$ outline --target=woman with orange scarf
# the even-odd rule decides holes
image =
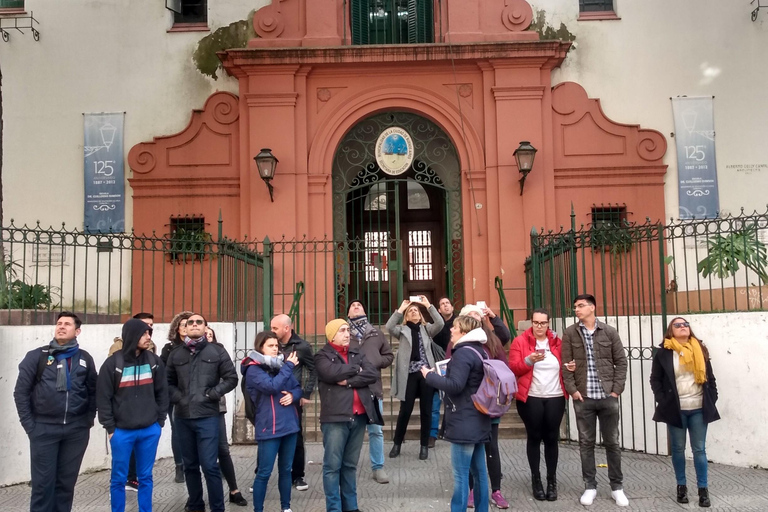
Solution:
[[[677,481],[677,502],[688,503],[685,468],[686,431],[690,437],[698,488],[699,507],[707,507],[711,505],[708,491],[706,445],[707,425],[720,417],[715,405],[718,397],[715,379],[706,346],[695,337],[688,321],[681,317],[676,317],[670,322],[663,342],[653,359],[650,383],[657,404],[653,418],[657,422],[667,423],[672,454],[672,461]]]

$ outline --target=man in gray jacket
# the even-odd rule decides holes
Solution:
[[[596,439],[596,423],[598,419],[607,457],[608,472],[613,498],[618,506],[628,506],[628,500],[624,492],[618,429],[620,414],[619,395],[624,391],[628,362],[617,330],[595,318],[596,301],[593,295],[581,294],[574,299],[574,310],[579,322],[567,328],[562,337],[562,361],[564,361],[563,376],[566,390],[572,397],[577,424],[583,479],[585,483],[585,490],[580,500],[581,504],[587,506],[592,504],[597,494],[596,469],[594,452]],[[569,371],[564,365],[571,361],[575,361],[575,371]]]
[[[377,368],[378,376],[377,382],[369,387],[378,400],[376,404],[383,415],[383,389],[381,375],[381,370],[390,367],[394,360],[394,355],[386,336],[369,323],[365,309],[360,300],[355,299],[350,302],[348,316],[351,334],[350,348],[359,348],[360,353]],[[382,426],[370,422],[367,427],[369,436],[369,451],[372,468],[373,479],[382,484],[388,484],[389,480],[384,468],[384,453],[383,430]]]

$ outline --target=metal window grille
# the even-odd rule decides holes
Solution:
[[[350,4],[350,16],[353,44],[397,44],[430,43],[434,42],[434,0],[353,0]]]
[[[191,259],[200,260],[204,259],[206,250],[212,239],[211,235],[205,231],[205,217],[186,216],[182,217],[172,217],[170,220],[170,230],[171,250],[168,255],[171,261],[183,262]]]
[[[0,9],[24,9],[24,0],[0,0]]]
[[[419,230],[417,231],[408,231],[409,249],[409,279],[412,281],[427,281],[433,279],[432,250],[432,245],[431,232],[427,230]]]
[[[614,11],[613,0],[579,0],[579,12],[591,12],[610,11]]]

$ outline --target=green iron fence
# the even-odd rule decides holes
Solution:
[[[0,324],[52,324],[58,311],[69,310],[77,312],[86,323],[119,323],[127,316],[140,311],[151,311],[158,322],[167,322],[180,310],[195,310],[213,321],[253,322],[271,316],[271,263],[268,246],[259,254],[250,251],[246,245],[222,236],[222,221],[218,220],[218,238],[205,231],[179,230],[169,235],[93,234],[63,226],[59,229],[12,224],[1,228],[0,297]]]
[[[540,233],[534,229],[531,234],[531,255],[525,262],[528,314],[535,308],[544,307],[550,312],[553,330],[560,331],[574,321],[572,309],[573,298],[580,293],[591,293],[597,298],[597,316],[619,329],[629,361],[627,386],[622,398],[621,442],[624,448],[660,453],[666,451],[666,436],[650,418],[654,407],[653,397],[647,385],[654,346],[660,342],[668,321],[675,315],[716,312],[766,310],[768,305],[768,262],[766,256],[768,237],[768,213],[742,213],[738,215],[727,215],[717,219],[677,220],[665,225],[648,221],[641,224],[622,222],[576,227],[572,212],[570,229]],[[573,420],[568,420],[566,436],[572,438]]]

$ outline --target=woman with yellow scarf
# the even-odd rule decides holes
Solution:
[[[683,317],[676,317],[670,322],[663,342],[653,358],[650,382],[657,406],[653,417],[654,421],[667,423],[672,454],[672,461],[677,481],[677,502],[688,503],[685,468],[686,431],[690,438],[696,475],[700,507],[710,507],[707,476],[707,459],[705,450],[707,425],[720,417],[715,405],[718,395],[708,350],[694,335],[689,323]]]

